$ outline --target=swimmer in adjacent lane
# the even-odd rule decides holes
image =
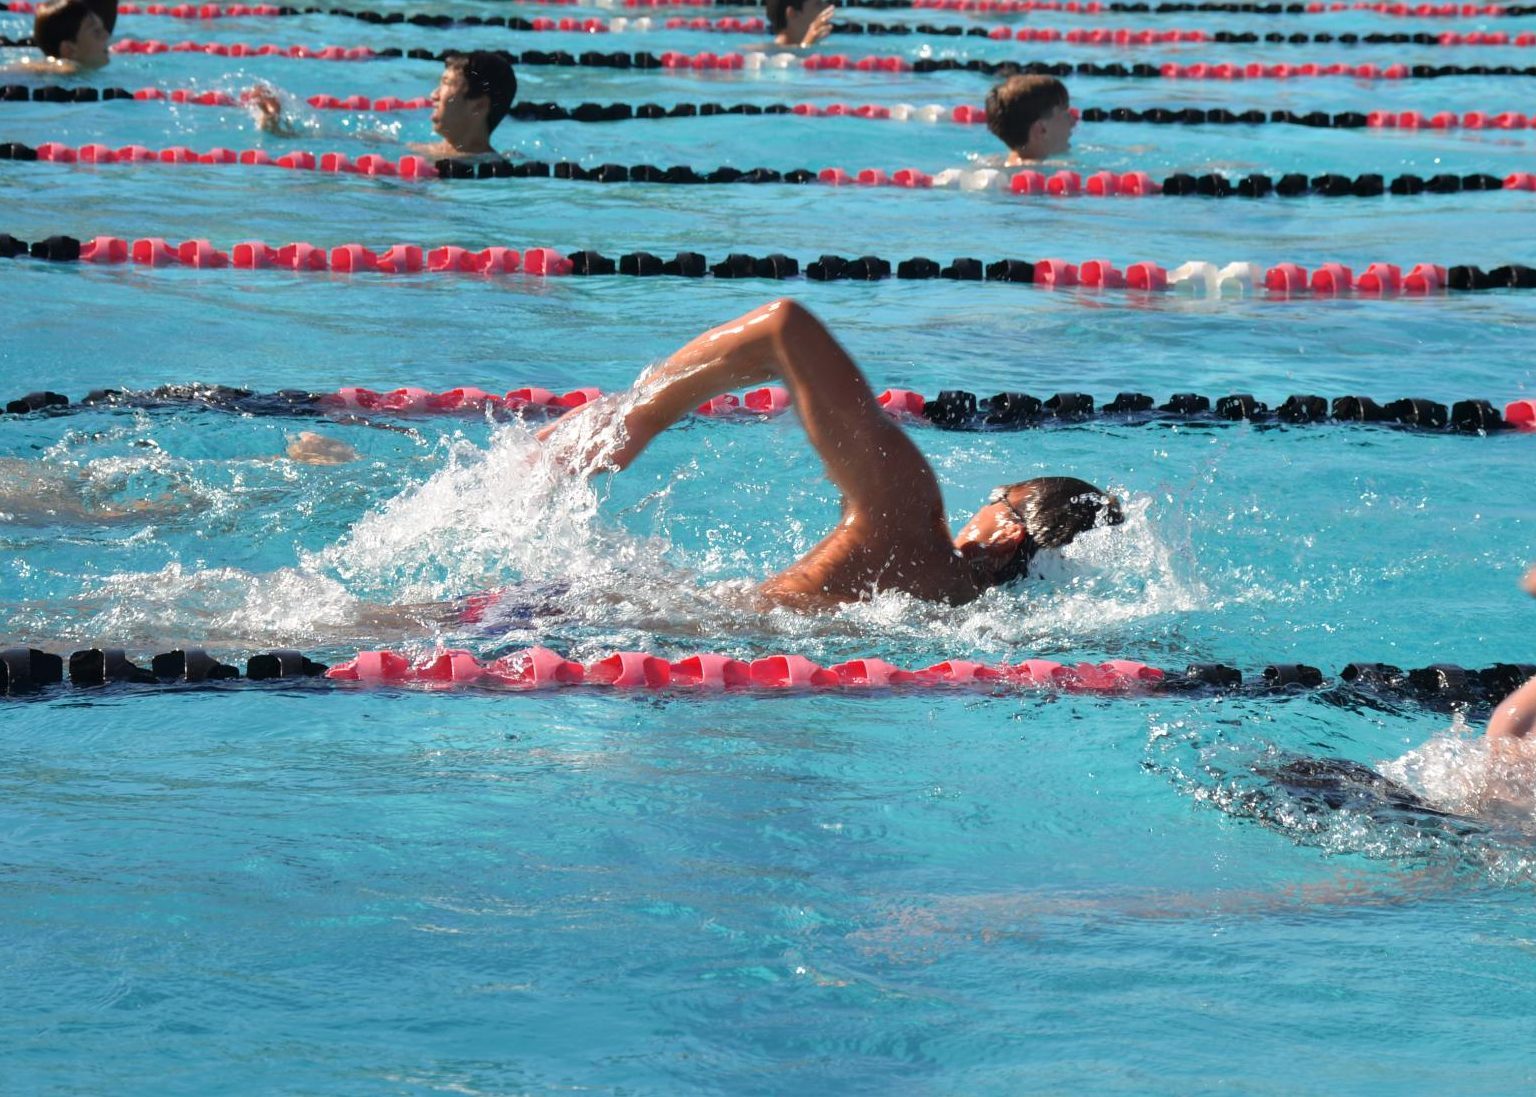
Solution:
[[[1068,151],[1076,121],[1071,109],[1069,91],[1060,80],[1045,74],[1014,75],[991,89],[985,103],[988,129],[1009,149],[1005,167],[1016,167],[1057,157]]]
[[[512,65],[496,52],[475,51],[464,54],[452,54],[446,58],[438,86],[432,91],[432,127],[442,140],[429,144],[411,144],[415,151],[430,158],[482,162],[497,161],[506,158],[490,144],[490,135],[510,111],[517,92],[517,80]],[[298,136],[298,127],[284,112],[282,101],[274,88],[259,83],[245,95],[259,129],[283,137]]]
[[[708,400],[728,390],[780,380],[789,388],[796,410],[829,478],[843,493],[842,517],[834,530],[800,560],[758,587],[758,594],[771,604],[808,608],[862,600],[879,591],[898,590],[928,600],[964,605],[990,588],[1023,576],[1038,550],[1061,547],[1086,530],[1123,521],[1118,501],[1089,483],[1068,477],[1044,477],[998,487],[958,534],[950,535],[938,478],[906,433],[881,407],[861,371],[824,326],[807,309],[788,299],[771,303],[701,335],[641,378],[621,402],[599,401],[577,409],[539,433],[557,458],[572,466],[627,468],[655,436]],[[603,417],[622,411],[622,422],[605,423]]]
[[[29,60],[10,67],[13,71],[18,70],[51,75],[76,74],[108,66],[111,59],[109,48],[118,13],[118,0],[48,0],[35,10],[33,40],[44,56],[42,60]]]

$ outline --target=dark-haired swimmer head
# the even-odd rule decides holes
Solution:
[[[1118,500],[1086,481],[1070,477],[1041,477],[995,488],[988,497],[986,505],[955,536],[956,549],[976,570],[980,586],[1004,585],[1024,576],[1039,551],[1064,547],[1079,534],[1100,526],[1121,524],[1125,519]]]
[[[29,63],[27,67],[37,70],[53,72],[79,72],[103,68],[111,62],[110,44],[117,17],[117,0],[49,0],[37,7],[34,18],[33,40],[47,60],[40,63]]]
[[[445,62],[439,83],[431,96],[433,130],[442,138],[441,142],[422,148],[424,154],[438,158],[492,158],[500,156],[490,143],[490,135],[510,111],[517,92],[517,81],[511,64],[500,55],[489,51],[474,51],[469,53],[451,55]]]

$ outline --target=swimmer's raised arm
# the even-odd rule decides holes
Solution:
[[[625,416],[627,440],[609,459],[619,470],[628,466],[658,434],[708,400],[730,390],[780,380],[786,385],[808,436],[849,509],[911,512],[929,508],[942,511],[942,496],[934,473],[904,431],[883,411],[862,372],[817,317],[792,300],[782,298],[696,337],[636,386],[637,400]],[[539,437],[546,437],[557,427],[549,427]]]

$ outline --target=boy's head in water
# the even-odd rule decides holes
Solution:
[[[431,118],[433,128],[453,150],[468,154],[491,152],[489,136],[509,112],[517,91],[517,81],[511,65],[498,54],[487,51],[474,51],[469,53],[451,55],[445,62],[439,84],[430,97],[433,107]]]
[[[1015,75],[996,86],[989,92],[985,105],[988,129],[1010,149],[1009,164],[1045,159],[1068,151],[1076,120],[1072,113],[1068,91],[1060,80],[1047,75]]]
[[[109,64],[112,27],[88,0],[50,0],[36,8],[33,36],[34,43],[50,59],[68,63],[79,69],[97,69]]]
[[[1040,550],[1059,548],[1071,542],[1078,534],[1101,525],[1117,525],[1125,520],[1118,499],[1087,482],[1073,477],[1042,477],[995,488],[985,505],[955,537],[956,548],[982,572],[990,585],[1002,585],[1026,574],[1030,562]]]

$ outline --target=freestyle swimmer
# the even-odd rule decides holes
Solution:
[[[1012,167],[1061,155],[1068,150],[1076,121],[1071,109],[1069,91],[1059,79],[1045,75],[1015,75],[992,88],[984,102],[988,129],[1009,148],[1009,154],[1005,166]]]
[[[500,55],[489,51],[477,51],[452,55],[447,58],[438,84],[430,96],[433,107],[431,123],[441,142],[411,145],[417,152],[434,159],[497,160],[503,157],[490,143],[490,135],[510,111],[518,90],[514,67]],[[259,128],[280,136],[296,136],[295,126],[284,114],[280,99],[270,86],[258,85],[247,94]]]
[[[109,47],[118,12],[118,0],[48,0],[35,10],[33,40],[45,57],[41,60],[27,61],[16,67],[28,71],[51,74],[72,74],[102,68],[110,63]]]
[[[991,588],[1023,575],[1038,550],[1061,547],[1086,530],[1124,521],[1118,501],[1093,485],[1070,477],[1044,477],[999,487],[956,535],[950,535],[938,478],[906,433],[882,408],[862,372],[825,327],[805,307],[784,298],[702,334],[637,381],[623,405],[622,429],[608,442],[584,442],[616,405],[599,401],[577,409],[539,433],[562,456],[584,457],[586,466],[628,467],[658,434],[703,403],[728,390],[780,380],[787,386],[802,424],[832,483],[843,492],[842,517],[835,529],[798,561],[761,585],[758,592],[772,603],[809,607],[862,600],[880,590],[898,590],[926,600],[965,604]]]

